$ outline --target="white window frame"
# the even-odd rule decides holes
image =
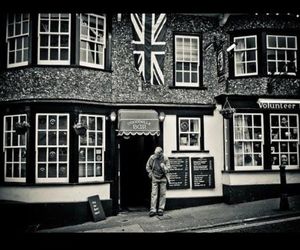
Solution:
[[[233,149],[234,159],[234,169],[237,170],[263,170],[264,168],[264,149],[263,151],[264,143],[264,129],[263,114],[261,113],[235,113],[233,117],[233,140],[234,146],[233,144],[234,150]],[[261,144],[261,166],[259,165],[246,166],[245,164],[241,165],[236,165],[235,158],[237,154],[236,151],[235,147],[235,143],[239,142],[243,143],[242,144],[242,151],[240,155],[243,157],[243,163],[244,161],[244,155],[246,155],[246,153],[244,150],[244,144],[248,142],[252,144],[252,149],[250,153],[253,159],[252,161],[254,162],[254,155],[260,154],[255,152],[254,151],[254,143],[256,142],[260,142]],[[245,139],[244,136],[244,117],[245,115],[249,116],[250,114],[252,117],[252,126],[246,126],[252,128],[252,138],[254,139]],[[242,127],[242,132],[243,138],[239,139],[236,139],[236,128],[241,126],[237,126],[235,118],[237,116],[242,116],[242,119],[243,123],[241,129]],[[254,129],[256,128],[260,128],[261,130],[261,139],[254,138]],[[254,116],[260,116],[261,118],[261,126],[254,126]]]
[[[36,141],[35,145],[36,159],[36,183],[68,183],[69,181],[69,146],[70,148],[69,141],[69,136],[70,132],[69,125],[69,114],[67,113],[37,113],[36,116]],[[65,161],[59,161],[59,151],[57,154],[57,159],[56,161],[52,163],[52,162],[48,160],[48,149],[51,148],[67,148],[67,160]],[[49,163],[52,164],[56,163],[57,167],[57,176],[59,172],[59,164],[66,164],[67,168],[66,173],[66,177],[47,177],[48,173],[48,167]],[[48,142],[48,135],[49,131],[56,131],[57,133],[56,141],[56,145],[49,145]],[[49,116],[56,116],[57,118],[57,128],[52,130],[49,130],[48,126],[49,122]],[[44,145],[38,145],[38,132],[41,131],[45,131],[46,133],[46,144]],[[65,145],[59,145],[59,132],[61,132],[62,131],[67,131],[67,144]],[[41,148],[46,148],[46,161],[44,162],[39,162],[38,159],[38,149]],[[38,177],[38,165],[40,164],[45,164],[46,166],[46,177]],[[65,129],[59,129],[59,117],[62,116],[66,116],[67,118],[67,128]],[[38,120],[39,116],[46,116],[46,128],[44,129],[39,129],[38,124]]]
[[[4,181],[7,182],[18,182],[25,183],[26,181],[26,159],[22,162],[21,152],[23,148],[24,149],[27,150],[27,132],[23,135],[17,135],[18,139],[18,145],[13,145],[13,134],[16,134],[16,130],[13,129],[14,126],[13,121],[16,116],[18,120],[19,123],[21,120],[21,116],[25,116],[25,120],[27,123],[27,115],[25,114],[16,114],[14,115],[7,115],[3,117],[3,141],[4,163]],[[15,162],[14,159],[14,155],[12,152],[12,160],[13,161],[9,162],[12,166],[12,176],[14,175],[14,164],[19,164],[19,175],[20,177],[7,177],[7,152],[8,148],[13,150],[18,149],[19,151],[19,160]],[[9,130],[6,130],[6,118],[12,119],[11,120],[11,126]],[[21,178],[21,164],[25,164],[25,176]],[[10,146],[6,145],[6,134],[10,134]],[[20,145],[20,136],[24,136],[24,145]]]
[[[20,13],[17,15],[21,15],[21,19],[18,23],[16,20],[16,14],[7,14],[6,23],[6,33],[7,53],[7,68],[12,68],[16,67],[25,66],[29,64],[29,46],[30,24],[30,14],[28,13]],[[22,57],[21,62],[16,62],[17,54],[18,51],[21,51],[22,55]],[[11,52],[14,51],[14,63],[9,63],[10,57],[10,52]],[[9,25],[13,25],[13,35],[9,36]],[[22,39],[21,49],[17,49],[18,39]],[[9,15],[13,15],[14,21],[13,23],[9,23]],[[16,26],[19,25],[20,27],[20,34],[16,34]],[[14,42],[15,49],[13,50],[12,51],[10,47],[11,41]],[[26,24],[26,22],[28,26],[27,28],[27,32],[23,33],[23,29]],[[24,19],[24,14],[28,15],[28,19]],[[25,58],[25,53],[27,53],[27,60],[23,59]],[[27,39],[27,47],[24,46],[26,46],[25,41],[26,37]]]
[[[80,55],[79,64],[82,66],[92,67],[93,68],[104,69],[105,65],[105,61],[106,55],[105,57],[106,41],[106,32],[107,34],[106,27],[106,16],[105,14],[101,15],[97,15],[89,13],[79,14],[80,26]],[[102,42],[93,40],[88,37],[84,37],[82,34],[82,16],[85,15],[88,17],[88,23],[90,23],[90,17],[92,17],[96,18],[96,22],[98,22],[98,18],[103,20],[103,44]],[[88,55],[89,51],[87,47],[85,50],[86,52],[86,56],[87,60],[82,60],[81,56],[81,52],[82,50],[81,45],[82,41],[86,42],[88,47],[89,42],[90,43],[94,43],[96,49],[97,45],[102,45],[103,47],[102,53],[99,51],[95,49],[95,54],[102,54],[103,64],[92,63],[88,62]],[[100,31],[102,30],[96,30],[97,31],[95,32]],[[86,29],[89,29],[89,25],[88,28]]]
[[[199,87],[200,85],[200,71],[199,67],[200,63],[200,40],[199,36],[193,35],[190,36],[186,35],[175,35],[174,39],[175,39],[175,68],[175,86],[180,87]],[[186,60],[185,57],[184,42],[183,43],[182,58],[178,58],[177,52],[178,52],[177,44],[177,40],[178,38],[182,39],[184,41],[184,39],[190,39],[189,55],[190,53],[189,60]],[[192,52],[191,44],[192,44],[191,40],[196,40],[197,42],[197,58],[196,60],[192,60],[191,52]],[[190,82],[185,82],[184,79],[184,74],[185,72],[189,72],[190,76]],[[177,79],[177,73],[179,70],[182,74],[182,82],[178,82]],[[197,82],[191,82],[192,77],[192,73],[197,73]],[[192,63],[197,63],[197,71],[192,71],[191,66]],[[185,71],[184,69],[184,63],[189,63],[190,65],[190,69]],[[181,63],[183,64],[182,66],[183,68],[180,70],[177,69],[177,62]]]
[[[266,39],[267,43],[267,53],[269,49],[270,50],[274,50],[275,52],[275,59],[268,59],[267,57],[267,70],[269,75],[273,73],[271,72],[269,70],[269,62],[272,62],[276,64],[276,70],[274,73],[276,75],[283,73],[287,74],[288,75],[296,75],[297,69],[297,50],[298,52],[297,43],[297,36],[293,36],[277,35],[267,35]],[[294,64],[295,68],[295,72],[278,71],[278,64],[279,62],[283,62],[286,64],[289,62],[287,58],[287,51],[294,51],[295,59]],[[286,47],[278,47],[278,37],[285,38],[286,42]],[[287,39],[290,38],[294,38],[295,40],[295,48],[290,48],[289,49]],[[269,44],[269,37],[275,37],[276,41],[276,47],[271,47]],[[278,51],[285,51],[285,60],[278,60]],[[286,69],[287,65],[285,68]]]
[[[179,117],[178,120],[178,135],[177,133],[178,139],[178,143],[179,143],[178,147],[180,151],[184,151],[195,150],[200,151],[201,149],[201,118],[199,117]],[[198,134],[198,145],[193,146],[187,145],[180,145],[180,135],[182,134],[188,134],[186,135],[194,134]],[[188,120],[189,122],[189,127],[188,131],[181,131],[181,127],[180,124],[181,120]],[[191,120],[197,120],[199,125],[199,127],[198,131],[190,131],[190,127]],[[190,142],[189,143],[190,145]]]
[[[71,15],[72,14],[68,13],[69,18],[67,19],[61,19],[61,14],[68,14],[66,13],[46,13],[50,15],[49,18],[45,18],[45,20],[48,20],[48,23],[51,23],[51,14],[58,14],[59,18],[54,20],[58,20],[59,23],[58,28],[58,32],[52,32],[50,31],[51,27],[50,28],[51,24],[49,26],[49,31],[45,32],[46,31],[42,32],[40,31],[41,25],[41,20],[44,18],[41,18],[41,14],[38,14],[38,51],[37,56],[38,56],[37,60],[39,65],[70,65],[71,45]],[[51,60],[50,57],[51,53],[49,53],[50,49],[54,48],[58,49],[58,58],[60,58],[60,51],[62,48],[64,49],[68,49],[68,60]],[[51,35],[57,35],[59,38],[59,45],[56,47],[52,47],[51,45]],[[62,35],[67,35],[68,37],[68,47],[62,47],[60,45],[60,39]],[[48,60],[41,60],[40,57],[41,52],[40,54],[42,48],[48,48]],[[68,32],[62,32],[60,31],[61,25],[61,21],[68,21]],[[47,35],[48,37],[48,46],[42,47],[40,43],[41,43],[41,35]]]
[[[235,42],[240,39],[244,39],[245,43],[245,48],[241,49],[238,49],[238,44],[234,49],[234,71],[235,76],[246,76],[257,75],[258,73],[258,63],[257,44],[257,36],[255,35],[252,35],[248,36],[244,36],[234,37],[234,42]],[[238,74],[237,71],[237,66],[238,62],[239,64],[241,63],[245,64],[245,68],[247,71],[247,63],[252,63],[255,62],[256,67],[256,71],[252,73],[244,73]],[[247,42],[246,44],[246,39],[249,38],[254,38],[255,40],[255,47],[253,48],[246,48]],[[255,55],[256,59],[255,61],[247,61],[247,52],[250,51],[255,51]],[[237,61],[237,53],[240,52],[244,52],[245,54],[245,60],[243,61]]]
[[[288,156],[288,162],[289,160],[289,156],[291,153],[289,148],[287,154],[286,152],[282,153],[280,149],[280,142],[287,142],[285,143],[293,142],[297,143],[297,153],[293,153],[297,155],[297,165],[289,165],[289,162],[286,166],[287,169],[299,169],[299,143],[299,115],[295,113],[270,113],[269,120],[270,118],[270,145],[274,142],[278,142],[278,150],[277,154],[279,155],[279,165],[272,165],[272,169],[274,170],[278,170],[281,162],[281,157],[280,155],[284,154]],[[280,138],[276,139],[272,138],[272,128],[278,129],[279,133],[277,134],[281,137],[280,129],[283,128],[287,128],[289,132],[290,128],[296,128],[297,130],[297,134],[298,138],[294,139],[289,139],[291,138],[286,139],[282,139]],[[280,122],[279,118],[281,117],[279,116],[295,116],[297,125],[296,127],[291,127],[290,125],[286,127],[282,127],[279,123],[278,126],[272,126],[272,116],[278,116],[278,121]],[[272,151],[271,154],[272,156]]]
[[[78,170],[79,180],[80,183],[97,181],[104,181],[104,177],[105,157],[106,146],[105,136],[106,138],[105,129],[105,116],[101,115],[89,114],[80,114],[79,117],[79,122],[83,116],[87,118],[87,122],[88,121],[90,117],[95,118],[95,129],[91,130],[89,126],[89,121],[88,124],[88,128],[86,132],[86,137],[87,139],[86,144],[88,145],[81,145],[82,136],[78,136],[78,154],[80,154],[81,147],[85,149],[85,157],[86,157],[85,161],[80,161],[80,157],[79,155],[79,160],[78,162],[79,166]],[[89,163],[93,163],[94,165],[94,176],[87,177],[87,164]],[[88,161],[87,159],[88,155],[87,152],[89,148],[95,149],[94,150],[94,161]],[[95,145],[89,145],[89,134],[90,132],[95,133]],[[80,177],[79,173],[80,169],[80,164],[85,164],[85,172],[86,176],[84,177]],[[101,176],[96,176],[96,164],[102,163],[101,164],[101,169],[102,167]],[[101,160],[97,162],[96,155],[96,150],[98,149],[101,148]],[[97,145],[97,140],[98,136],[97,133],[100,133],[98,132],[102,133],[102,145]],[[102,130],[98,130],[97,125],[97,118],[101,118],[102,120]]]

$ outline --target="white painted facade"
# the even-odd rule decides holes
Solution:
[[[224,164],[223,155],[223,118],[219,113],[216,108],[213,115],[203,115],[204,123],[204,149],[210,152],[182,153],[184,152],[176,153],[172,153],[172,151],[176,151],[177,147],[176,115],[167,115],[164,122],[164,150],[165,154],[169,157],[189,157],[190,162],[189,167],[190,165],[190,188],[184,189],[168,190],[167,194],[167,198],[189,198],[214,197],[218,197],[223,195],[222,184],[222,172]],[[214,157],[215,188],[203,189],[192,189],[191,159],[191,157]]]
[[[101,200],[105,200],[110,199],[110,183],[103,183],[105,184],[78,185],[70,186],[72,185],[60,186],[51,186],[51,188],[47,187],[39,186],[11,186],[1,187],[0,200],[9,200],[18,202],[35,203],[53,203],[60,202],[64,203],[73,202],[87,202],[89,196],[99,195]]]

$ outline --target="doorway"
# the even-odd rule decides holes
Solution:
[[[139,136],[131,136],[127,139],[121,138],[120,141],[120,192],[121,210],[131,210],[148,209],[150,206],[151,182],[145,169],[147,161],[150,155],[153,154],[155,147],[158,146],[158,136]]]

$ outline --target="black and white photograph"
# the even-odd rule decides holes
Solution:
[[[79,10],[65,11],[22,11],[9,9],[0,13],[0,202],[1,230],[9,234],[44,235],[71,233],[101,235],[106,234],[167,233],[200,235],[210,233],[300,233],[300,72],[300,12],[237,12],[225,10],[188,12],[144,11],[106,11],[97,6],[92,13]]]

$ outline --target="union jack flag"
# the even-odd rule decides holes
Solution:
[[[131,14],[131,20],[133,28],[133,39],[132,43],[134,47],[134,56],[135,66],[141,75],[144,82],[149,83],[155,85],[164,85],[163,65],[164,66],[165,49],[166,41],[165,43],[166,33],[166,14]]]

